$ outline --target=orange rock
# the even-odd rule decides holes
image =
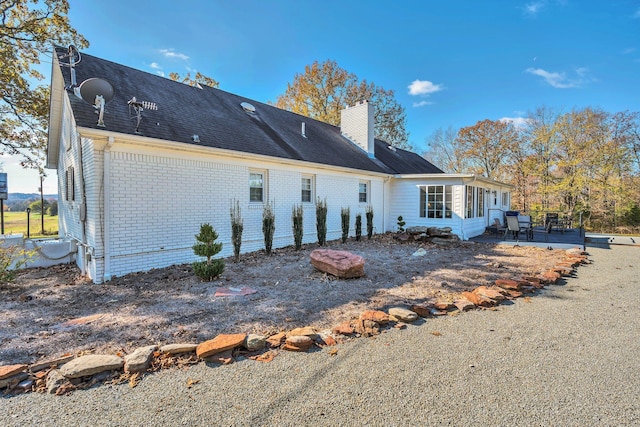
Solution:
[[[523,293],[519,291],[513,290],[508,290],[508,293],[509,297],[514,298],[518,298],[522,297]]]
[[[477,306],[488,306],[495,305],[495,301],[492,300],[479,294],[471,292],[465,292],[467,291],[461,293],[461,295],[472,303]]]
[[[496,301],[501,301],[505,299],[504,295],[499,291],[498,290],[489,288],[485,286],[480,286],[475,289],[471,292]]]
[[[281,332],[271,336],[266,340],[270,345],[272,347],[278,347],[282,344],[283,340],[287,337],[285,332]]]
[[[349,321],[345,321],[336,327],[332,329],[333,334],[348,335],[352,334],[355,332],[354,328]]]
[[[410,307],[411,310],[421,317],[430,317],[431,315],[431,311],[433,308],[428,305],[422,304],[415,304]]]
[[[4,379],[9,378],[22,372],[26,369],[28,365],[24,364],[13,364],[15,365],[10,365],[0,366],[0,379]]]
[[[310,255],[311,264],[317,269],[323,272],[342,278],[356,278],[364,276],[364,267],[365,261],[363,257],[346,251],[339,251],[327,249],[315,249]]]
[[[198,345],[196,349],[196,353],[199,358],[206,358],[215,354],[241,346],[244,342],[247,334],[220,334],[213,339],[204,342]]]
[[[466,299],[461,299],[454,301],[453,305],[459,309],[457,310],[463,311],[467,311],[472,309],[475,308],[475,304],[470,301]]]
[[[437,301],[434,303],[434,307],[439,310],[444,311],[450,310],[454,308],[455,307],[453,303],[445,301]]]
[[[281,347],[285,350],[303,352],[309,350],[313,345],[314,341],[310,337],[306,336],[292,336],[287,338],[283,347]]]
[[[360,320],[370,320],[382,325],[389,322],[389,315],[385,312],[374,310],[369,310],[364,312],[359,316]]]
[[[326,346],[333,346],[337,344],[336,340],[333,337],[329,336],[324,336],[323,338],[322,336],[322,340]]]
[[[498,279],[495,281],[495,285],[500,287],[504,289],[514,290],[518,290],[520,287],[520,282],[514,280],[508,279]]]

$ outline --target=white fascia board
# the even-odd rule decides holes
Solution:
[[[398,174],[393,177],[397,179],[427,179],[431,180],[444,179],[459,179],[463,181],[480,182],[496,187],[514,189],[513,185],[494,180],[473,174],[459,174],[437,173],[431,174]]]
[[[329,170],[355,174],[387,178],[392,176],[391,174],[330,165],[305,161],[275,157],[212,147],[200,146],[181,142],[177,142],[141,136],[125,134],[90,128],[82,127],[78,127],[78,131],[82,137],[86,137],[98,141],[103,141],[106,143],[109,137],[115,138],[116,142],[120,143],[157,148],[159,147],[171,150],[177,150],[183,152],[187,152],[222,156],[232,158],[265,162],[278,163],[288,165],[296,165],[324,170]]]
[[[57,57],[54,49],[52,65],[52,78],[50,91],[50,95],[48,136],[46,154],[46,163],[45,167],[49,169],[57,169],[59,158],[60,143],[62,123],[62,118],[64,106],[63,97],[65,93],[64,86],[64,81]]]

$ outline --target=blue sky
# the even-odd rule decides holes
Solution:
[[[397,100],[406,108],[410,142],[420,154],[426,147],[426,139],[438,128],[470,126],[483,119],[521,118],[542,105],[562,112],[589,106],[611,111],[640,111],[640,0],[602,0],[364,1],[288,1],[235,1],[69,0],[71,24],[92,43],[84,52],[156,74],[199,72],[219,80],[221,89],[263,102],[274,101],[306,64],[331,59],[360,78],[395,91]],[[39,184],[37,176],[13,179],[7,159],[3,163],[9,175],[10,191],[35,191]],[[44,190],[55,192],[55,178],[49,178]]]

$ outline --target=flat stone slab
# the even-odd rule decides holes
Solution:
[[[401,307],[393,307],[389,309],[389,314],[391,319],[394,320],[408,323],[412,323],[418,319],[418,314],[408,309]]]
[[[125,356],[125,372],[132,373],[145,371],[149,368],[153,354],[159,348],[155,345],[150,345],[152,346],[147,346],[138,348],[132,353]]]
[[[164,353],[171,354],[177,354],[184,353],[195,352],[198,345],[190,343],[180,343],[178,344],[170,344],[162,346],[159,350]]]
[[[18,374],[24,371],[29,366],[25,364],[15,364],[13,365],[8,365],[0,366],[0,379],[4,379],[9,378]]]
[[[199,358],[206,358],[215,354],[230,350],[236,347],[242,346],[246,338],[246,334],[220,334],[213,339],[204,342],[198,345],[196,349],[196,353]]]
[[[287,338],[283,347],[281,347],[285,350],[292,351],[304,352],[308,350],[312,347],[314,342],[313,339],[308,336],[292,336]]]
[[[113,370],[121,370],[124,364],[124,360],[118,356],[112,355],[85,355],[68,362],[60,367],[60,373],[66,378],[73,379]]]
[[[365,261],[363,257],[346,251],[339,251],[327,249],[316,249],[310,254],[311,264],[318,270],[335,276],[341,278],[358,278],[364,276],[364,265]]]

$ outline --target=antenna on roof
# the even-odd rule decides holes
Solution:
[[[134,113],[137,121],[135,133],[139,135],[143,134],[138,130],[140,125],[142,117],[142,112],[144,109],[151,110],[158,110],[156,103],[147,101],[137,101],[135,96],[130,100],[128,101],[130,116],[132,116],[131,110],[133,107]]]
[[[66,86],[64,90],[73,90],[75,95],[79,97],[81,96],[77,88],[78,88],[75,71],[75,66],[81,62],[81,56],[78,50],[72,45],[70,45],[67,50],[67,54],[61,55],[57,59],[61,60],[69,58],[69,63],[61,62],[60,61],[60,65],[70,67],[70,73],[71,81],[70,85]]]
[[[82,99],[89,104],[93,104],[95,109],[98,110],[99,120],[98,118],[97,126],[104,127],[105,125],[103,120],[105,104],[112,100],[115,94],[113,86],[107,81],[100,78],[90,78],[81,83],[78,91]]]

